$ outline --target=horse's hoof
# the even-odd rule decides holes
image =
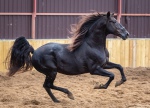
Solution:
[[[97,85],[93,88],[96,89],[107,89],[107,87],[105,85],[101,84],[102,85]]]
[[[104,85],[100,85],[99,89],[106,89],[108,88]]]
[[[119,81],[117,81],[115,85],[115,87],[119,86],[125,82],[126,80],[125,81],[121,80]]]
[[[74,99],[74,97],[72,93],[69,93],[68,96],[68,98],[72,99],[73,101]]]
[[[97,85],[93,88],[95,89],[99,89],[99,87],[101,86]]]

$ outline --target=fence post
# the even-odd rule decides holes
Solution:
[[[33,7],[32,20],[32,28],[31,29],[32,33],[31,36],[32,34],[32,39],[35,39],[35,24],[36,12],[36,0],[33,0]]]
[[[121,15],[122,13],[121,9],[122,11],[122,0],[118,0],[118,12],[117,16],[117,20],[120,24]]]

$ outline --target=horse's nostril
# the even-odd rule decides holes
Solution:
[[[126,37],[129,37],[129,33],[127,33]]]

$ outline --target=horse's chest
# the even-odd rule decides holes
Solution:
[[[92,57],[91,58],[93,62],[93,64],[97,64],[101,66],[105,64],[106,64],[107,60],[108,62],[107,58],[108,59],[105,52],[103,51],[98,51],[97,53],[93,53]]]

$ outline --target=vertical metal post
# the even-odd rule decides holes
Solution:
[[[35,24],[36,12],[36,0],[33,0],[33,7],[32,20],[32,33],[31,36],[32,34],[32,39],[35,39]]]
[[[120,24],[121,14],[122,16],[122,10],[121,12],[122,8],[122,0],[118,0],[118,12],[117,16],[117,20]]]

